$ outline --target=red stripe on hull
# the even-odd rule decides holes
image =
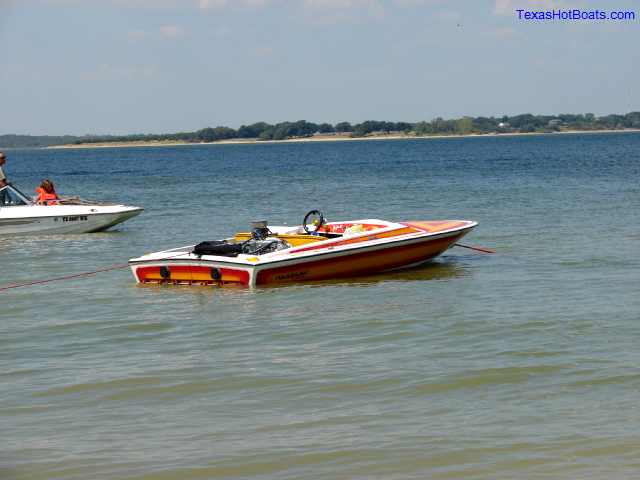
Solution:
[[[431,259],[442,253],[463,236],[465,232],[455,236],[439,239],[430,239],[416,244],[386,248],[381,250],[346,255],[323,260],[311,260],[305,263],[283,267],[265,269],[258,272],[255,285],[321,280],[370,274],[411,265]]]

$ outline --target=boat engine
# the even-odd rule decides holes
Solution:
[[[269,237],[272,233],[267,226],[267,221],[257,221],[251,223],[251,239],[244,242],[243,241],[242,248],[244,254],[259,255],[292,247],[289,243],[276,237]]]
[[[259,221],[251,222],[251,235],[253,240],[265,240],[271,233],[267,226],[267,221],[265,220]]]
[[[273,237],[261,240],[250,239],[243,243],[242,248],[244,254],[256,255],[260,255],[292,247],[289,243],[279,238]]]

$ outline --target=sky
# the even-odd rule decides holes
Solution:
[[[0,134],[62,135],[153,133],[188,131],[221,125],[235,127],[260,121],[360,122],[368,119],[412,122],[442,117],[575,113],[624,113],[640,110],[640,0],[363,0],[0,0]],[[636,21],[520,21],[515,10],[588,9],[634,10]]]

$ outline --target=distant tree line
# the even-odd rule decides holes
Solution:
[[[41,148],[49,146],[71,144],[88,137],[83,137],[67,135],[63,136],[44,136],[22,135],[8,134],[6,135],[0,135],[0,149],[5,148]]]
[[[591,113],[583,114],[540,115],[524,114],[512,116],[492,117],[466,117],[446,120],[439,117],[433,120],[414,123],[404,122],[376,121],[370,120],[355,124],[341,122],[334,125],[327,123],[314,123],[303,120],[273,124],[262,122],[244,125],[237,129],[224,126],[209,127],[193,132],[185,132],[162,134],[139,134],[119,136],[36,136],[0,135],[0,148],[21,147],[40,147],[67,144],[108,143],[158,141],[196,143],[205,143],[235,139],[280,140],[318,136],[338,136],[361,137],[395,134],[414,136],[507,133],[547,133],[568,130],[588,131],[597,130],[640,129],[640,112],[632,112],[625,115],[614,114],[598,117]]]

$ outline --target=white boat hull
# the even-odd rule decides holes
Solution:
[[[103,231],[140,214],[143,209],[136,207],[117,206],[111,207],[66,207],[49,206],[45,207],[23,207],[26,209],[50,209],[46,212],[23,212],[30,216],[4,215],[0,212],[0,235],[55,234],[70,234],[87,233]],[[107,210],[105,211],[90,211],[95,210]],[[40,213],[34,216],[33,213]],[[12,207],[16,209],[22,207]]]

